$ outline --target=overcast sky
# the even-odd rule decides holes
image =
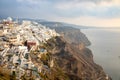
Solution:
[[[120,27],[120,0],[0,0],[0,17],[2,16],[6,17],[8,16],[20,18],[29,18],[44,19],[48,20],[64,22],[80,25],[93,26],[110,27]]]

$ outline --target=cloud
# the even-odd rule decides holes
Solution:
[[[120,0],[83,0],[85,1],[81,0],[77,1],[79,0],[72,0],[74,1],[64,2],[58,3],[54,6],[58,9],[58,11],[61,15],[63,17],[67,16],[69,17],[73,15],[75,16],[73,17],[84,16],[94,16],[104,18],[120,17]]]
[[[77,8],[89,8],[89,9],[97,7],[105,7],[118,6],[116,4],[120,4],[120,3],[117,2],[119,1],[120,2],[119,0],[81,0],[77,1],[78,0],[72,0],[74,1],[62,2],[56,4],[56,8],[60,9],[63,10],[61,9],[66,10],[64,9],[68,10],[66,9]],[[95,3],[96,2],[98,3]]]
[[[43,13],[44,11],[46,15],[46,12],[48,16],[50,14],[48,13],[55,15],[59,17],[71,17],[75,18],[73,17],[86,16],[91,16],[101,18],[105,18],[120,17],[120,0],[18,0],[16,1],[22,5],[21,7],[31,8],[34,12],[38,12],[37,10],[39,10],[39,13],[41,12]],[[34,11],[35,10],[37,11]]]
[[[40,1],[42,0],[16,0],[19,2],[24,2],[35,3]]]
[[[75,8],[73,9],[78,8],[87,8],[91,9],[92,7],[96,7],[95,3],[89,2],[80,3],[76,2],[70,2],[64,3],[65,2],[56,4],[56,8],[60,9],[61,10],[66,10],[71,9]]]
[[[31,4],[38,4],[46,2],[49,2],[46,0],[17,0],[17,2],[29,4],[33,5]]]

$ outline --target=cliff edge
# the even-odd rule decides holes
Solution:
[[[94,64],[92,52],[87,48],[83,47],[85,48],[80,49],[75,47],[68,43],[61,37],[54,37],[56,38],[52,38],[48,40],[46,44],[44,44],[44,46],[47,50],[49,53],[49,57],[47,54],[47,60],[45,60],[41,61],[45,63],[42,64],[45,64],[50,67],[51,73],[46,75],[47,76],[46,80],[111,80],[109,76],[106,75],[101,66],[100,66],[95,63]],[[34,59],[34,63],[37,63],[37,61],[38,60]],[[38,56],[37,54],[36,56]]]

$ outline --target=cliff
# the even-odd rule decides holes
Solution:
[[[56,37],[54,38],[50,38],[52,39],[48,40],[46,44],[44,44],[45,49],[46,48],[49,53],[46,57],[46,59],[43,59],[41,58],[44,65],[50,66],[49,67],[51,71],[50,72],[50,73],[46,74],[46,78],[43,79],[48,80],[111,80],[105,73],[102,68],[102,67],[93,62],[93,56],[90,50],[87,48],[80,49],[75,47],[68,43],[61,37]],[[34,63],[40,65],[37,60],[32,57],[33,55],[31,56],[32,58]],[[36,56],[38,56],[37,54]],[[45,54],[44,57],[45,58]]]

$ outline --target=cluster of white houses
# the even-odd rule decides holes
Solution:
[[[44,43],[49,39],[56,36],[60,36],[59,35],[55,30],[50,30],[52,29],[46,28],[46,27],[35,22],[27,21],[23,21],[22,24],[17,24],[17,23],[12,21],[12,18],[8,17],[10,18],[1,21],[0,24],[0,66],[2,66],[6,68],[10,69],[12,75],[16,74],[16,78],[20,80],[22,75],[27,74],[28,78],[32,75],[33,76],[34,76],[36,80],[38,79],[39,80],[40,78],[40,76],[38,74],[39,71],[41,71],[41,68],[36,67],[33,63],[30,56],[30,52],[33,48],[38,46],[42,43]],[[43,51],[42,48],[41,51]],[[44,51],[46,51],[45,49]]]

